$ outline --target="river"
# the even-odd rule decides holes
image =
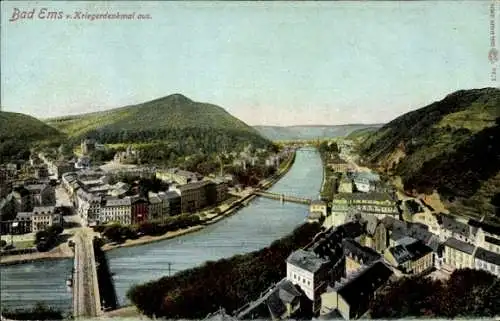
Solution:
[[[199,231],[173,239],[134,247],[121,248],[107,252],[111,271],[114,275],[114,281],[120,305],[127,304],[126,293],[131,285],[143,283],[169,274],[169,264],[172,273],[199,265],[206,261],[211,261],[257,250],[266,246],[289,233],[304,221],[308,212],[307,206],[291,203],[282,204],[278,201],[261,198],[257,198],[234,215]],[[2,305],[15,306],[30,304],[37,301],[46,301],[59,307],[71,306],[71,296],[65,291],[64,278],[72,268],[69,259],[57,262],[36,262],[22,265],[1,267],[1,293]],[[270,189],[270,191],[314,199],[318,197],[323,175],[321,160],[316,150],[302,149],[297,152],[294,165],[286,175]],[[37,295],[36,288],[25,285],[32,284],[37,287],[50,282],[55,285],[50,287],[55,299],[43,299],[43,295]],[[40,278],[46,278],[43,282]]]

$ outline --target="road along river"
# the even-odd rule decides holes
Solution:
[[[135,247],[121,248],[107,252],[110,268],[114,276],[114,281],[120,305],[127,305],[126,292],[134,284],[138,284],[157,279],[172,273],[199,265],[206,261],[214,261],[219,259],[260,249],[289,233],[304,221],[308,213],[307,206],[291,203],[282,204],[278,201],[261,198],[257,198],[234,215],[199,231],[172,239]],[[72,263],[68,260],[42,262],[0,267],[1,279],[1,293],[2,305],[11,306],[21,306],[39,301],[46,301],[59,307],[71,306],[71,294],[65,291],[64,279],[70,271]],[[320,156],[316,150],[308,149],[300,149],[297,153],[295,162],[287,174],[268,191],[313,199],[318,198],[323,172]],[[37,282],[52,282],[51,292],[56,299],[52,301],[49,295],[44,298],[36,293]],[[26,286],[33,281],[33,287]],[[30,273],[22,273],[29,268]]]

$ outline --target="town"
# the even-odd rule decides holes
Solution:
[[[138,226],[134,239],[142,235],[146,224],[162,224],[173,218],[200,213],[210,213],[209,218],[221,216],[226,211],[257,195],[287,202],[309,203],[307,222],[322,224],[322,230],[309,245],[291,253],[286,261],[286,275],[258,298],[233,312],[233,318],[240,319],[270,318],[274,320],[292,318],[302,314],[330,318],[357,319],[369,315],[370,302],[390,281],[409,276],[426,276],[436,279],[445,279],[456,269],[482,269],[500,277],[500,229],[481,220],[459,218],[436,211],[422,199],[405,195],[368,168],[359,166],[352,160],[356,158],[354,142],[344,139],[335,141],[313,142],[320,152],[325,172],[320,199],[305,200],[288,195],[267,194],[261,189],[270,185],[269,178],[252,187],[246,187],[234,182],[232,175],[220,173],[204,177],[200,174],[176,168],[161,169],[149,166],[110,170],[104,170],[97,166],[92,167],[88,155],[97,148],[102,148],[94,140],[84,139],[81,144],[82,156],[75,161],[54,161],[43,153],[31,156],[27,164],[6,164],[2,169],[2,201],[0,205],[2,240],[2,259],[38,252],[51,251],[58,243],[51,238],[57,226],[82,226],[70,229],[73,234],[69,247],[75,249],[75,241],[83,246],[87,232],[112,244],[123,243],[126,236],[116,232],[116,226]],[[245,169],[254,166],[258,162],[277,169],[294,155],[297,148],[305,148],[293,143],[278,153],[262,159],[257,156],[250,156],[246,148],[233,163]],[[115,156],[115,162],[134,154],[129,150]],[[102,311],[109,309],[103,302],[96,302]],[[157,186],[156,192],[146,187],[155,182]],[[232,199],[231,204],[221,207],[228,199]],[[79,286],[92,292],[92,286]],[[199,224],[202,214],[192,224]],[[79,311],[75,303],[75,313],[87,314]],[[97,289],[92,297],[100,297]],[[90,314],[99,315],[98,310]]]
[[[473,319],[500,318],[500,89],[496,80],[498,39],[492,31],[499,16],[498,1],[422,1],[374,3],[369,1],[295,2],[248,1],[243,4],[225,2],[158,1],[150,5],[104,1],[61,1],[53,2],[2,1],[2,68],[0,114],[0,321],[29,320],[328,320]]]
[[[236,312],[235,319],[258,319],[263,317],[276,320],[293,318],[304,314],[304,306],[310,310],[307,314],[328,319],[342,318],[348,320],[368,317],[370,302],[391,280],[411,276],[425,276],[446,280],[455,269],[480,269],[500,277],[500,228],[486,223],[481,220],[458,218],[435,211],[421,199],[415,199],[408,196],[399,197],[392,187],[385,185],[375,173],[363,171],[356,172],[357,165],[343,160],[338,153],[325,152],[322,156],[326,161],[325,166],[331,168],[341,177],[331,183],[336,185],[329,200],[314,200],[310,206],[309,222],[322,221],[323,230],[309,245],[290,254],[286,261],[286,274],[282,280],[273,286],[257,300],[249,303]],[[339,148],[348,153],[352,149],[351,141],[344,141]]]

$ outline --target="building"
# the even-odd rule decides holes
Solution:
[[[48,206],[56,204],[55,188],[47,184],[31,184],[23,186],[29,191],[34,206]]]
[[[339,172],[343,173],[348,171],[347,170],[349,169],[349,166],[347,162],[339,157],[335,160],[329,161],[327,165],[330,168],[335,172]]]
[[[215,185],[215,203],[218,204],[226,200],[227,198],[228,184],[227,180],[223,177],[216,177],[216,178],[212,180]]]
[[[181,197],[181,209],[182,213],[191,213],[196,211],[206,206],[207,206],[206,187],[211,183],[208,181],[198,181],[196,182],[190,183],[183,185],[178,185],[172,189],[172,190],[177,192]]]
[[[35,168],[35,177],[40,180],[43,179],[47,179],[49,176],[49,172],[46,166],[37,166],[39,167]]]
[[[162,208],[163,216],[172,216],[181,214],[182,210],[181,197],[176,191],[169,191],[167,192],[162,192],[158,193],[158,197],[161,199],[162,203]]]
[[[387,247],[388,239],[388,232],[383,222],[376,217],[371,215],[364,215],[364,219],[366,222],[366,234],[364,238],[364,245],[369,247],[382,254]]]
[[[86,156],[80,156],[74,166],[76,170],[77,169],[86,169],[90,168],[91,164],[91,161],[90,157]]]
[[[139,197],[133,197],[132,199],[131,216],[131,223],[134,224],[140,223],[148,221],[149,217],[149,205],[147,200],[143,198]]]
[[[382,219],[387,215],[398,216],[399,212],[396,201],[387,193],[371,192],[369,193],[339,193],[334,195],[331,206],[331,210],[332,214],[337,213],[344,214],[351,208],[361,213],[370,214]]]
[[[156,172],[156,177],[162,181],[173,182],[183,185],[200,181],[204,177],[197,173],[187,171],[176,168],[172,168],[165,170]]]
[[[420,274],[431,270],[434,266],[434,258],[432,249],[419,240],[414,239],[410,237],[405,237],[407,238],[400,239],[396,245],[385,250],[384,253],[384,257],[389,264],[404,274]]]
[[[444,260],[442,265],[442,269],[449,271],[453,271],[455,269],[471,268],[471,270],[475,266],[474,262],[475,246],[471,244],[459,240],[454,238],[449,238],[444,244]]]
[[[310,205],[309,208],[309,212],[312,213],[316,212],[321,213],[322,216],[325,217],[327,216],[327,206],[326,202],[319,200],[312,200]]]
[[[442,242],[446,241],[450,238],[454,238],[463,242],[474,244],[475,239],[471,238],[470,231],[470,227],[465,223],[463,223],[448,215],[442,214],[438,216],[438,220],[440,224],[440,238]]]
[[[373,189],[371,185],[369,180],[364,178],[354,178],[353,181],[355,187],[358,192],[363,192],[367,193],[368,192],[373,191]]]
[[[353,178],[353,182],[355,186],[357,191],[366,193],[375,191],[375,186],[379,181],[380,183],[380,177],[376,174],[369,172],[357,172]]]
[[[326,289],[330,267],[330,261],[324,258],[319,257],[313,252],[300,249],[292,253],[287,259],[287,279],[304,291],[306,296],[313,302],[313,313],[319,312],[320,304],[320,294]]]
[[[438,214],[432,213],[432,212],[425,209],[423,209],[423,211],[416,213],[412,215],[412,222],[415,223],[424,225],[428,227],[429,231],[436,235],[440,236],[441,234],[441,227],[440,220]]]
[[[96,141],[93,139],[83,139],[81,143],[81,150],[83,154],[83,155],[87,155],[94,151],[96,148]]]
[[[491,273],[500,278],[500,254],[498,253],[489,251],[482,248],[477,248],[474,257],[475,268],[483,270]]]
[[[51,226],[55,224],[62,224],[62,215],[54,213],[55,207],[53,206],[39,206],[34,208],[31,216],[32,222],[32,232],[36,233],[36,232],[44,230]]]
[[[425,226],[418,223],[414,224],[408,222],[404,222],[393,218],[394,217],[387,217],[382,220],[389,233],[388,244],[391,247],[401,243],[401,239],[408,237],[419,240],[427,246],[431,248],[434,256],[433,261],[436,268],[440,268],[443,261],[443,246],[439,236],[435,235],[429,231],[425,229]]]
[[[476,245],[485,249],[491,252],[500,253],[500,227],[489,224],[484,222],[471,219],[468,223],[470,230],[470,238],[474,240]]]
[[[376,294],[389,280],[393,274],[390,268],[379,260],[368,267],[358,272],[351,275],[350,278],[337,282],[332,286],[328,287],[326,292],[321,295],[321,315],[329,315],[333,312],[337,313],[345,320],[357,319],[362,317],[368,310],[370,301],[374,298]]]
[[[74,171],[75,167],[75,163],[74,162],[66,161],[55,161],[57,162],[52,162],[48,164],[49,172],[56,176],[59,179],[61,179],[63,174],[68,173]]]
[[[354,184],[351,178],[350,178],[345,175],[343,175],[339,181],[338,189],[338,193],[353,193],[354,189]]]
[[[99,224],[103,224],[111,222],[117,222],[123,225],[130,225],[132,222],[132,202],[130,197],[125,197],[123,198],[109,198],[105,199],[99,215]]]
[[[345,275],[349,275],[354,272],[365,266],[369,266],[376,261],[381,259],[381,255],[379,254],[369,247],[363,246],[354,240],[349,238],[342,240],[345,259]]]
[[[150,192],[148,193],[149,205],[149,220],[157,220],[162,218],[163,216],[163,211],[162,200],[157,194]]]
[[[284,279],[276,285],[266,299],[265,302],[269,310],[270,314],[272,320],[283,320],[288,319],[294,315],[300,308],[301,298],[302,294],[292,282],[286,279]]]
[[[140,155],[139,151],[135,150],[130,146],[127,146],[127,147],[126,151],[121,152],[117,152],[114,157],[114,160],[117,162],[127,164],[134,164],[138,162],[140,157]]]
[[[93,194],[86,191],[82,188],[78,188],[76,192],[76,197],[75,199],[77,212],[81,218],[84,225],[92,225],[96,224],[99,219],[101,207],[102,200],[102,196]]]
[[[279,168],[280,164],[280,157],[277,155],[270,155],[265,161],[265,165],[268,167],[272,167]]]

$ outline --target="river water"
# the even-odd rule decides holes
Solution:
[[[261,198],[257,198],[247,206],[232,216],[199,231],[172,239],[135,247],[121,248],[107,252],[111,271],[114,275],[114,281],[120,305],[127,305],[126,292],[134,284],[139,284],[168,275],[169,271],[172,273],[199,265],[206,261],[214,261],[222,258],[257,250],[266,246],[289,233],[304,221],[308,212],[307,206],[293,203],[282,204],[278,201]],[[30,305],[38,301],[44,301],[54,306],[65,309],[71,309],[71,294],[66,291],[64,280],[71,270],[72,260],[63,260],[55,262],[37,262],[0,268],[1,280],[0,286],[2,305],[9,306],[21,306]],[[314,199],[318,197],[323,175],[321,160],[316,150],[302,149],[297,152],[294,165],[286,175],[270,189],[270,191]],[[44,287],[43,291],[38,291],[38,287]]]

